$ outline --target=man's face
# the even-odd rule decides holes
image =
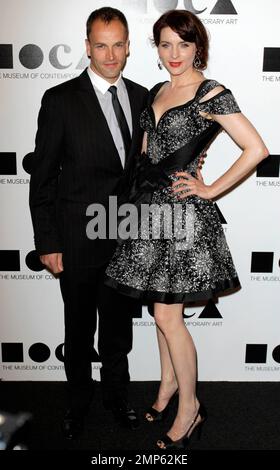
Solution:
[[[119,76],[121,71],[124,67],[129,51],[129,42],[125,28],[119,20],[113,20],[108,24],[99,19],[92,23],[89,39],[86,39],[86,46],[87,54],[91,59],[90,66],[93,71],[106,80],[111,83],[114,83]]]

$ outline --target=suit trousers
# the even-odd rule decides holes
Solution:
[[[97,311],[98,313],[98,339],[97,346],[101,363],[101,381],[103,401],[106,407],[127,399],[127,386],[130,379],[127,354],[132,350],[132,319],[136,304],[135,300],[121,294],[105,285],[103,280],[106,266],[101,267],[73,268],[65,269],[60,276],[60,285],[64,303],[65,337],[64,350],[65,370],[68,384],[70,407],[74,409],[82,409],[88,406],[91,400],[93,392],[92,369],[92,361],[98,361],[98,357],[94,347],[94,339],[97,326]]]

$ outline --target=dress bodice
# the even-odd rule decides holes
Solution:
[[[205,148],[209,142],[213,140],[213,134],[217,134],[220,129],[220,125],[209,117],[210,114],[228,114],[241,112],[230,90],[225,88],[210,99],[203,100],[206,94],[220,85],[217,81],[206,79],[199,86],[193,99],[181,105],[173,107],[164,112],[156,126],[154,112],[152,104],[159,90],[165,82],[155,85],[150,92],[147,108],[143,112],[140,119],[141,127],[146,131],[148,136],[147,145],[147,156],[153,164],[156,164],[170,155],[185,147],[186,153],[189,145],[192,149],[192,155],[193,159],[198,156],[196,150],[196,146],[193,146],[194,140],[199,144],[200,136],[203,141]],[[201,152],[201,145],[197,145],[198,150]],[[208,133],[209,139],[206,138]]]

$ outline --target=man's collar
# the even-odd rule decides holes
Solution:
[[[104,94],[108,91],[109,87],[113,85],[117,87],[122,77],[121,74],[118,78],[114,83],[111,83],[106,80],[92,70],[90,66],[88,66],[87,71],[90,79],[93,86],[99,90],[102,94]]]

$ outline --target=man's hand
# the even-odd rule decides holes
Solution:
[[[63,253],[50,253],[52,254],[41,255],[40,258],[41,263],[45,265],[47,269],[53,273],[54,274],[58,274],[63,271],[62,254]]]

